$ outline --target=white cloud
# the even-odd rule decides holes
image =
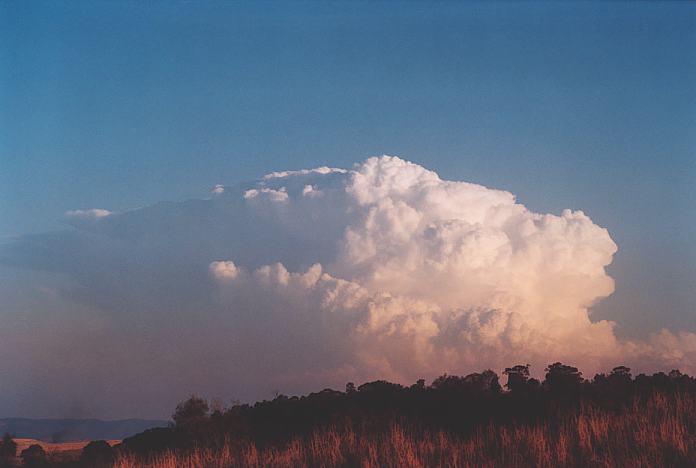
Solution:
[[[288,197],[285,187],[281,187],[280,189],[276,190],[277,189],[268,188],[250,189],[244,192],[244,198],[247,199],[259,198],[264,197],[269,200],[277,202],[282,201],[286,201]]]
[[[443,181],[435,173],[395,157],[370,158],[343,177],[343,183],[334,189],[344,193],[339,203],[329,208],[344,215],[335,244],[335,251],[323,268],[335,278],[350,282],[363,297],[361,320],[351,332],[353,337],[362,336],[365,342],[353,346],[358,367],[376,360],[363,350],[369,349],[378,356],[382,372],[409,378],[446,364],[449,370],[470,369],[477,365],[503,365],[521,354],[542,364],[552,356],[578,361],[594,369],[619,356],[621,349],[610,322],[591,322],[587,309],[594,301],[613,292],[613,282],[604,269],[617,249],[606,230],[595,225],[583,212],[564,211],[560,216],[535,214],[516,202],[510,193],[467,183]],[[303,213],[304,198],[288,196],[288,212]],[[315,190],[323,190],[321,176],[303,188],[302,195]],[[321,227],[308,221],[302,224],[307,236],[317,235]],[[326,318],[322,302],[313,306],[318,321]],[[281,215],[275,228],[282,232],[289,228]],[[382,343],[390,352],[366,344]],[[354,297],[346,310],[356,307]]]
[[[122,213],[96,230],[76,222],[76,230],[58,237],[28,237],[4,253],[7,263],[59,273],[74,284],[57,288],[58,299],[76,303],[104,319],[99,341],[112,349],[129,349],[128,353],[111,353],[108,360],[127,378],[138,380],[144,375],[154,376],[151,398],[161,400],[162,388],[173,394],[170,401],[162,401],[164,411],[192,390],[213,396],[261,398],[274,389],[292,393],[378,377],[407,381],[437,376],[443,372],[462,373],[529,362],[540,372],[547,363],[559,360],[580,366],[587,375],[622,363],[644,371],[673,367],[696,372],[696,334],[663,330],[644,341],[618,339],[612,322],[591,320],[588,308],[614,291],[614,281],[605,271],[617,249],[608,232],[580,211],[565,210],[559,215],[535,213],[516,201],[511,193],[470,183],[444,180],[431,171],[395,157],[371,158],[349,170],[327,168],[273,173],[250,185],[225,191],[225,197],[154,206]],[[64,368],[62,378],[78,379],[95,394],[113,387],[115,378],[102,375],[99,364],[89,362],[92,329],[79,327],[80,319],[68,332],[82,363],[79,377]],[[114,396],[113,406],[148,397],[135,390]],[[43,367],[61,354],[41,355],[43,347],[30,350]],[[153,357],[135,363],[128,359],[142,350]],[[108,214],[88,210],[72,216],[94,218]],[[49,344],[49,334],[36,339]]]
[[[338,168],[331,168],[326,166],[322,166],[317,168],[311,169],[306,169],[294,171],[282,171],[274,172],[264,175],[263,179],[265,180],[286,178],[295,176],[303,176],[316,174],[317,175],[325,175],[333,173],[340,174],[344,174],[348,172],[347,170]]]
[[[489,366],[500,368],[521,357],[541,368],[551,360],[566,360],[580,365],[589,373],[638,357],[644,362],[690,365],[682,354],[695,355],[688,345],[695,335],[686,333],[677,338],[667,332],[647,343],[617,340],[612,322],[590,320],[588,307],[614,291],[614,283],[605,270],[617,249],[607,230],[594,224],[582,211],[565,210],[559,215],[533,213],[517,202],[512,194],[474,184],[441,180],[435,173],[396,157],[370,158],[343,175],[342,183],[325,188],[343,194],[330,200],[332,211],[344,214],[334,242],[335,252],[321,268],[332,278],[346,281],[359,291],[362,303],[351,296],[345,306],[332,301],[331,307],[354,312],[357,306],[360,319],[349,335],[355,340],[349,347],[355,351],[351,364],[373,375],[378,374],[375,364],[383,374],[409,379],[445,367],[453,372]],[[321,225],[311,223],[303,207],[307,194],[324,190],[321,177],[316,177],[312,184],[305,184],[300,195],[287,195],[287,212],[274,218],[281,233],[291,229],[289,218],[301,225],[306,237],[321,236]],[[315,310],[316,320],[327,320],[326,303],[300,306]],[[286,186],[296,176],[307,176],[308,170],[282,174]],[[330,287],[323,293],[332,296]],[[661,349],[676,350],[671,354]],[[307,258],[305,264],[317,259]]]
[[[308,184],[303,187],[302,191],[302,195],[311,197],[320,196],[322,192],[315,187],[311,185]]]
[[[222,279],[234,278],[238,275],[239,271],[234,262],[230,261],[215,261],[210,264],[210,268],[211,272],[215,278]]]
[[[86,210],[70,210],[65,213],[66,217],[70,218],[81,219],[98,219],[106,217],[112,215],[111,211],[104,209],[88,209]]]

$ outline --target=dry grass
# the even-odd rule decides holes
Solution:
[[[153,468],[196,467],[266,467],[352,466],[373,467],[418,467],[433,466],[452,467],[539,466],[645,467],[658,466],[692,466],[696,460],[696,395],[657,396],[645,402],[636,401],[631,409],[615,416],[588,405],[577,412],[543,424],[495,426],[491,425],[480,429],[470,437],[462,438],[441,432],[428,432],[396,424],[383,434],[360,434],[350,430],[327,429],[302,439],[295,439],[283,447],[262,449],[253,444],[226,444],[221,450],[201,449],[185,453],[167,452],[146,460],[129,454],[120,454],[115,466],[121,468],[149,467]]]
[[[41,446],[48,453],[56,453],[70,451],[80,451],[91,441],[76,441],[56,443],[45,442],[40,440],[25,438],[15,438],[14,441],[18,444],[17,452],[18,454],[25,449],[32,445],[37,444]],[[113,446],[119,444],[121,440],[107,440],[108,443]]]
[[[15,438],[14,440],[17,444],[17,455],[15,463],[18,467],[20,464],[20,458],[21,452],[30,446],[36,444],[40,445],[46,452],[50,461],[55,464],[63,463],[73,461],[78,459],[82,450],[90,441],[76,441],[56,443],[52,443],[34,439],[26,438]],[[112,446],[119,444],[121,440],[106,440]]]

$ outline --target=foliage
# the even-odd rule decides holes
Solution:
[[[48,465],[47,455],[46,452],[42,446],[38,444],[33,444],[27,448],[22,451],[20,457],[25,467],[38,468],[49,466]]]
[[[618,413],[609,411],[594,403],[585,403],[571,410],[554,411],[544,419],[533,422],[482,425],[468,436],[445,431],[428,429],[413,423],[394,421],[383,432],[375,433],[360,426],[335,426],[319,429],[304,437],[295,437],[281,445],[264,445],[254,441],[237,441],[228,438],[220,447],[199,447],[185,451],[167,450],[148,457],[125,451],[119,453],[115,468],[224,467],[349,466],[377,467],[472,466],[542,467],[673,466],[691,466],[696,456],[696,439],[693,426],[696,419],[696,393],[670,393],[661,391],[646,398],[637,396]]]
[[[177,426],[184,426],[196,423],[204,419],[209,414],[209,406],[206,400],[195,395],[192,395],[186,400],[180,403],[176,408],[172,418],[174,422]]]
[[[506,388],[511,391],[523,391],[527,387],[530,374],[530,364],[524,365],[516,365],[510,368],[505,368],[504,374],[509,378],[506,384]]]
[[[0,443],[0,459],[10,459],[16,456],[17,449],[17,445],[13,438],[12,434],[5,433]]]
[[[109,443],[103,440],[99,440],[95,441],[92,441],[83,448],[80,459],[80,463],[84,466],[89,467],[107,467],[112,465],[115,457],[114,449],[109,444]]]
[[[329,389],[301,397],[278,395],[273,400],[235,406],[209,414],[206,401],[195,396],[177,406],[175,426],[150,430],[124,440],[119,448],[120,460],[157,460],[180,457],[234,457],[234,464],[283,465],[283,460],[301,465],[336,464],[395,465],[389,457],[412,452],[414,466],[430,465],[433,460],[466,460],[470,465],[529,464],[542,466],[551,464],[600,465],[669,464],[695,455],[696,425],[696,379],[677,372],[632,376],[630,369],[621,366],[586,381],[577,368],[559,363],[549,364],[543,383],[530,377],[529,365],[516,365],[505,370],[507,391],[503,390],[495,373],[489,370],[464,376],[443,375],[427,386],[422,379],[410,387],[379,380],[358,385],[347,384],[345,393]],[[316,444],[334,447],[321,456],[314,452]]]

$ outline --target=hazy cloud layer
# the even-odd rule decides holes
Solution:
[[[6,323],[0,332],[0,351],[22,365],[0,369],[0,411],[7,412],[64,415],[66,407],[103,416],[131,415],[162,416],[179,399],[194,391],[217,397],[252,399],[269,397],[274,390],[291,393],[373,378],[386,378],[409,382],[447,372],[459,373],[529,362],[540,372],[548,362],[560,360],[578,365],[588,374],[624,363],[640,370],[674,368],[696,372],[696,334],[661,330],[644,341],[621,341],[615,335],[613,322],[590,320],[589,307],[613,292],[614,283],[605,270],[617,248],[606,230],[596,225],[583,212],[566,210],[560,216],[532,213],[507,192],[468,183],[441,180],[434,171],[388,156],[368,159],[351,170],[328,168],[270,173],[255,183],[231,187],[215,185],[211,199],[159,204],[120,214],[100,209],[67,212],[72,230],[22,238],[0,249],[3,273],[13,284],[2,288],[8,299],[0,310]],[[45,273],[17,272],[19,267]]]
[[[84,219],[97,219],[102,218],[108,216],[112,214],[109,210],[101,209],[90,209],[86,210],[71,210],[66,212],[65,214],[67,218]]]

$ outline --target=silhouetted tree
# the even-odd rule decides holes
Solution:
[[[172,417],[173,420],[176,426],[182,426],[197,422],[203,419],[208,415],[209,409],[208,403],[205,399],[192,395],[190,398],[178,404]]]
[[[609,376],[610,379],[615,379],[623,381],[628,381],[632,380],[631,369],[625,366],[618,366],[613,368]]]
[[[489,391],[497,392],[501,390],[499,383],[497,374],[491,370],[487,370],[481,373],[473,373],[464,377],[444,374],[433,381],[432,388],[439,390],[457,391],[462,392],[477,393],[481,393]]]
[[[221,415],[225,410],[225,405],[223,401],[221,399],[217,398],[213,398],[211,401],[209,406],[210,406],[209,410],[212,416],[212,414]]]
[[[395,420],[438,431],[446,431],[463,435],[474,434],[477,429],[490,424],[522,424],[556,418],[585,404],[608,411],[619,412],[634,404],[636,395],[646,402],[657,392],[669,397],[677,392],[693,397],[696,393],[696,380],[679,372],[659,373],[649,376],[642,374],[632,380],[630,369],[624,366],[615,367],[609,374],[599,374],[590,382],[586,382],[577,368],[557,362],[547,366],[543,386],[537,379],[531,378],[528,365],[519,365],[504,369],[510,392],[501,392],[498,376],[491,370],[470,374],[464,377],[444,374],[427,386],[423,379],[408,387],[382,380],[365,383],[356,388],[351,382],[347,384],[344,392],[327,389],[299,397],[278,397],[271,401],[261,401],[252,405],[236,404],[210,417],[207,401],[194,396],[178,405],[173,417],[176,424],[170,427],[153,429],[123,440],[124,449],[150,454],[169,449],[184,450],[202,446],[219,447],[227,440],[252,440],[261,445],[286,443],[295,437],[306,437],[319,428],[348,425],[376,434],[383,433]]]
[[[384,380],[376,380],[378,381],[368,382],[363,384],[358,387],[358,391],[361,392],[388,393],[397,391],[403,388],[401,385],[392,383]]]
[[[105,467],[110,466],[113,464],[115,457],[114,449],[104,440],[98,440],[88,443],[82,450],[80,458],[80,463],[86,467]]]
[[[544,385],[557,392],[572,392],[577,389],[582,382],[582,373],[575,367],[565,365],[559,362],[551,364],[545,369],[546,373],[545,378]]]
[[[48,462],[46,453],[42,446],[38,444],[33,444],[27,448],[22,451],[20,456],[22,460],[24,466],[29,467],[36,468],[40,468],[48,466]]]
[[[530,370],[529,372],[530,364],[524,365],[516,365],[510,368],[506,368],[504,372],[508,379],[506,385],[505,385],[508,390],[515,392],[519,392],[525,390],[530,376]]]
[[[541,383],[538,379],[534,378],[530,378],[527,382],[527,387],[532,391],[537,390],[541,387]]]
[[[12,434],[5,433],[0,444],[0,458],[5,460],[15,458],[17,450],[17,445],[13,438]]]
[[[462,390],[466,389],[465,378],[460,376],[454,375],[448,375],[446,373],[436,378],[432,383],[430,387],[436,390],[442,390],[453,391]]]
[[[502,388],[499,383],[498,375],[492,370],[488,369],[480,373],[474,373],[465,377],[465,382],[469,384],[471,389],[476,392],[500,392]]]

